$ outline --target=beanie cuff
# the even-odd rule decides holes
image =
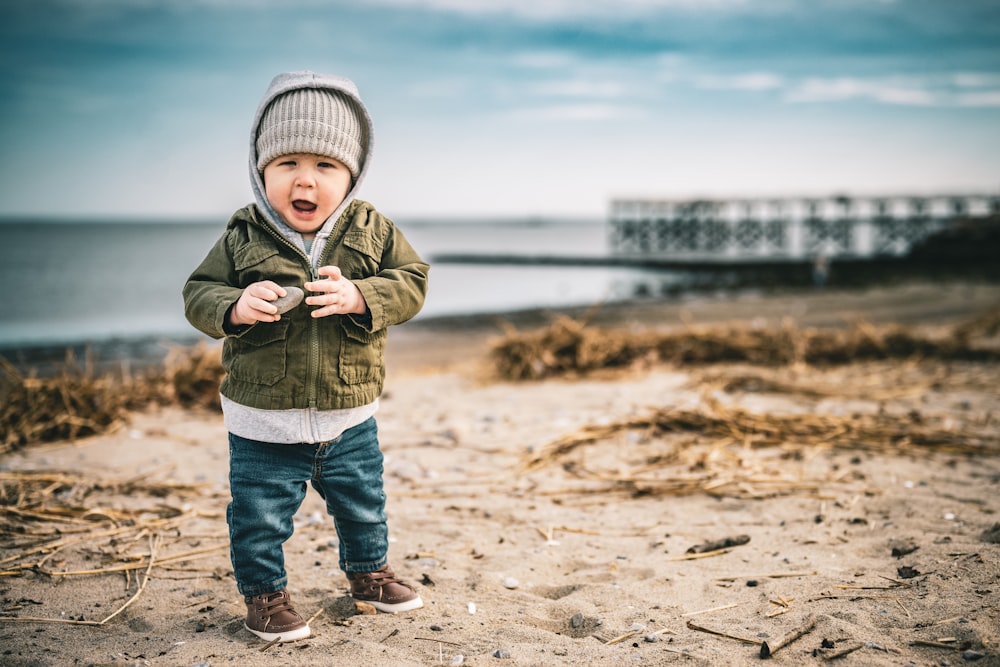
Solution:
[[[256,145],[258,155],[257,168],[261,173],[270,162],[283,155],[306,153],[334,158],[345,165],[353,177],[357,178],[363,157],[363,126],[351,101],[333,90],[305,88],[291,91],[274,99],[261,118]]]

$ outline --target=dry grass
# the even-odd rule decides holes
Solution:
[[[152,404],[219,409],[218,386],[223,374],[219,349],[201,343],[191,348],[173,348],[161,367],[148,371],[137,377],[116,378],[110,374],[98,374],[92,359],[81,363],[69,354],[61,368],[52,376],[42,378],[33,373],[24,374],[7,361],[0,359],[0,455],[29,444],[79,438],[111,431],[124,424],[128,412],[145,408]]]
[[[995,335],[1000,323],[1000,311],[994,311],[955,326],[942,334],[930,335],[896,325],[877,327],[862,322],[847,329],[828,329],[800,328],[790,323],[774,328],[757,328],[744,324],[692,327],[679,331],[658,332],[652,331],[605,330],[562,316],[540,330],[525,332],[508,329],[505,337],[493,346],[491,354],[497,374],[505,380],[535,380],[569,374],[660,363],[679,365],[700,365],[724,363],[743,363],[767,366],[785,366],[794,364],[833,365],[866,361],[917,358],[993,362],[1000,361],[1000,349],[977,344],[977,339]]]
[[[512,329],[490,350],[496,373],[505,380],[528,380],[661,363],[691,366],[732,363],[774,367],[801,364],[820,366],[875,360],[932,359],[995,362],[1000,360],[1000,349],[982,343],[1000,329],[1000,311],[989,312],[934,336],[898,326],[876,327],[862,323],[844,330],[801,329],[790,323],[768,329],[739,324],[690,328],[672,332],[605,330],[563,316],[540,330],[521,333]],[[162,365],[138,376],[118,378],[96,372],[90,359],[81,363],[69,355],[59,372],[44,379],[30,372],[26,374],[0,358],[0,454],[35,443],[81,438],[113,430],[124,423],[129,412],[157,404],[219,410],[218,386],[223,376],[219,346],[201,345],[173,348]]]
[[[224,562],[228,545],[224,531],[199,532],[200,518],[216,524],[222,515],[196,510],[190,502],[212,495],[204,485],[152,480],[152,473],[128,479],[90,479],[75,472],[33,471],[29,472],[0,472],[0,577],[32,577],[56,587],[69,578],[122,577],[131,596],[114,611],[100,610],[101,618],[87,619],[81,612],[47,617],[33,617],[27,613],[34,600],[8,600],[0,617],[1,622],[55,623],[98,626],[108,623],[141,596],[155,568],[157,578],[203,578],[207,576],[225,576],[226,569],[201,569],[193,562],[208,558]]]
[[[762,413],[723,404],[707,397],[695,409],[651,408],[643,414],[622,420],[588,425],[562,436],[523,456],[518,473],[532,475],[543,488],[535,490],[545,495],[584,494],[605,497],[610,493],[630,496],[703,494],[755,498],[794,493],[816,493],[832,484],[848,480],[855,471],[826,468],[813,459],[818,452],[837,450],[893,455],[1000,456],[1000,424],[991,415],[972,412],[962,415],[913,410],[879,410],[839,414],[811,412]]]

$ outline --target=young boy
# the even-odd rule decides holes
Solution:
[[[310,636],[310,627],[291,605],[282,545],[293,534],[293,519],[310,482],[324,500],[339,537],[339,565],[346,574],[352,596],[388,613],[421,608],[422,600],[412,587],[396,578],[387,563],[388,537],[382,476],[383,464],[374,416],[385,377],[383,354],[387,327],[413,318],[424,303],[429,269],[393,223],[355,195],[367,171],[372,152],[372,120],[353,83],[344,78],[295,71],[274,77],[256,112],[251,132],[250,169],[254,203],[234,213],[226,230],[183,287],[186,317],[200,331],[224,341],[222,359],[227,374],[221,384],[222,406],[229,436],[231,501],[227,509],[231,558],[238,590],[246,598],[246,629],[266,640],[292,641]],[[305,288],[305,302],[281,314],[274,303],[291,286]]]

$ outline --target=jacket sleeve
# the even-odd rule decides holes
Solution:
[[[221,338],[231,333],[226,327],[226,318],[230,308],[238,299],[243,290],[238,285],[229,239],[232,230],[230,229],[217,241],[201,263],[189,277],[183,288],[183,296],[186,318],[197,329],[213,338]]]
[[[388,219],[383,218],[386,225],[379,271],[373,276],[355,281],[368,305],[369,317],[351,317],[354,323],[368,332],[374,332],[406,321],[414,317],[422,308],[428,288],[429,265],[424,262],[399,229]]]

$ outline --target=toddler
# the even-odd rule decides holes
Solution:
[[[231,501],[227,509],[231,558],[237,587],[247,603],[246,629],[265,640],[292,641],[310,636],[310,627],[294,609],[287,587],[283,545],[293,534],[293,519],[310,483],[324,500],[339,537],[339,566],[346,574],[352,596],[388,613],[417,609],[424,603],[414,589],[396,577],[387,562],[388,538],[382,463],[375,416],[385,376],[384,353],[387,328],[416,316],[425,299],[429,269],[398,228],[370,204],[355,197],[372,157],[373,124],[354,84],[345,78],[295,71],[274,77],[255,114],[250,141],[250,177],[255,202],[235,212],[220,238],[183,286],[186,316],[193,326],[210,336],[224,339],[222,360],[226,375],[220,387],[224,417],[229,436]],[[303,303],[281,313],[274,301],[289,294],[285,287],[300,287],[307,295]]]

